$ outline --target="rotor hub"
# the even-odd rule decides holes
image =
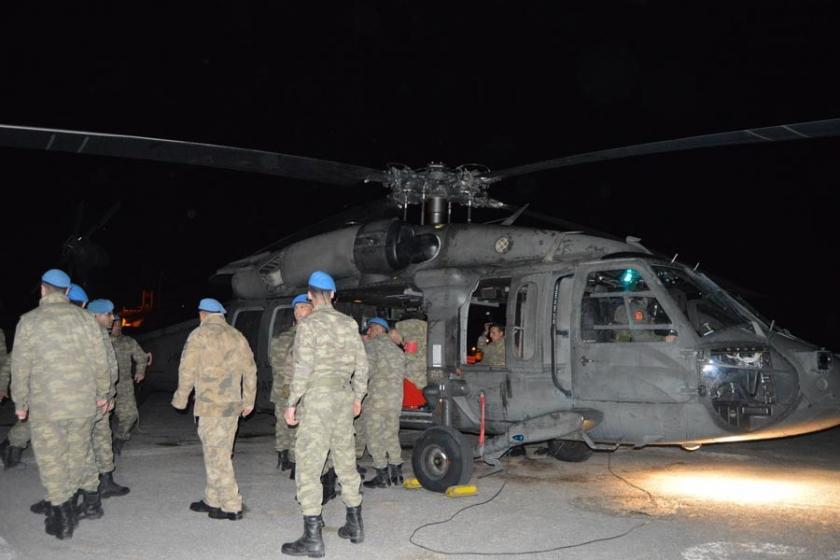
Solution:
[[[432,162],[423,168],[413,169],[407,166],[395,164],[389,165],[383,177],[379,180],[391,191],[390,198],[398,206],[404,209],[411,205],[424,205],[428,199],[442,199],[451,204],[469,207],[481,207],[500,208],[504,204],[489,197],[487,192],[488,186],[499,179],[489,177],[489,169],[480,165],[463,165],[453,169],[441,163]]]

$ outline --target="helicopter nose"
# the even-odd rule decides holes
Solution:
[[[809,431],[829,428],[840,424],[840,356],[821,350],[822,351],[798,353],[796,357],[799,364],[799,383],[802,398],[787,421],[791,423],[808,425]]]

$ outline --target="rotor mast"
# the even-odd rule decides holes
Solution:
[[[472,209],[481,207],[498,208],[504,207],[504,203],[489,198],[487,192],[488,186],[499,179],[488,177],[489,169],[479,165],[463,165],[453,169],[442,164],[433,162],[423,168],[415,169],[402,165],[390,164],[384,176],[368,179],[367,181],[381,181],[385,187],[391,190],[390,199],[403,210],[403,218],[407,220],[408,208],[411,204],[421,206],[420,219],[421,225],[439,225],[451,222],[453,205],[467,207],[467,222],[471,223]]]

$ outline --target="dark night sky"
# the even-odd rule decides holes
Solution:
[[[830,2],[710,2],[634,1],[577,3],[485,2],[468,5],[398,2],[301,5],[267,1],[209,2],[128,9],[113,3],[63,3],[49,10],[4,6],[0,21],[0,122],[154,136],[244,146],[379,167],[393,161],[411,164],[481,162],[495,169],[601,148],[719,131],[840,116],[838,9]],[[673,255],[753,291],[756,307],[802,337],[840,351],[840,300],[828,296],[840,280],[835,264],[839,139],[681,153],[530,175],[495,187],[493,195],[511,202],[530,202],[543,211],[622,236],[634,234],[653,250]],[[110,255],[111,265],[95,275],[90,285],[121,305],[137,305],[141,287],[159,289],[165,308],[194,307],[196,299],[219,288],[207,288],[207,279],[218,267],[347,206],[373,200],[383,192],[373,186],[346,189],[224,171],[0,148],[3,189],[23,202],[3,202],[0,325],[8,330],[35,301],[33,288],[41,271],[56,264],[80,201],[87,202],[83,225],[92,225],[116,200],[123,203],[118,215],[93,237]]]

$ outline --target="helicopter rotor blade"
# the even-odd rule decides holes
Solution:
[[[743,144],[750,144],[840,136],[840,118],[830,119],[716,133],[641,144],[584,153],[519,166],[498,171],[491,174],[490,178],[498,180],[558,168],[604,161],[664,153]]]
[[[332,161],[238,147],[127,135],[9,125],[0,125],[0,146],[17,148],[87,154],[203,166],[258,173],[343,186],[352,186],[368,180],[377,180],[383,176],[383,172],[369,168]]]
[[[84,237],[88,238],[95,232],[106,225],[110,220],[117,212],[121,206],[121,201],[117,201],[114,205],[112,205],[106,213],[102,217],[97,224],[93,226],[85,233]]]

